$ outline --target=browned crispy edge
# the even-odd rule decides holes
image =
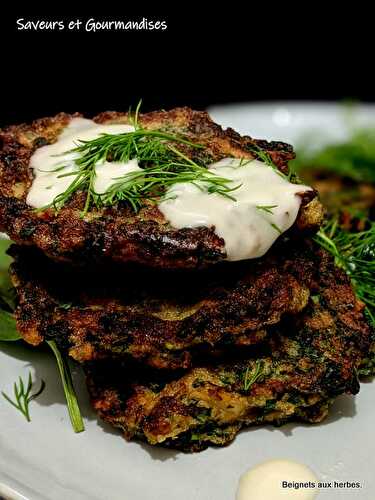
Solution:
[[[56,140],[59,133],[77,113],[70,115],[61,113],[51,118],[42,118],[31,123],[7,127],[0,132],[0,230],[5,231],[17,244],[37,246],[52,259],[80,263],[111,260],[121,262],[133,261],[155,267],[174,268],[192,268],[205,266],[225,259],[224,241],[216,235],[213,228],[188,228],[177,230],[170,226],[156,206],[146,206],[137,215],[126,204],[101,210],[94,209],[84,218],[79,217],[84,201],[84,193],[77,193],[57,215],[52,209],[38,213],[25,203],[27,192],[32,182],[32,173],[29,167],[30,157],[37,148]],[[170,111],[160,111],[140,115],[140,123],[146,128],[156,128],[180,134],[191,140],[205,146],[204,154],[207,160],[215,161],[226,156],[241,157],[254,157],[253,146],[267,152],[280,170],[286,173],[288,160],[295,158],[291,146],[280,142],[269,142],[241,136],[231,129],[224,130],[210,119],[207,113],[184,108],[177,108]],[[302,206],[295,226],[300,231],[317,229],[322,220],[322,208],[314,192],[302,193]],[[100,123],[127,123],[128,113],[104,112],[94,119]],[[195,150],[186,151],[189,155],[199,154]]]

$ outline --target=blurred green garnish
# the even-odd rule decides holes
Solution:
[[[348,140],[344,142],[333,143],[319,150],[314,150],[308,147],[302,147],[297,150],[297,158],[290,163],[293,169],[300,173],[312,169],[320,170],[353,180],[359,183],[375,183],[375,128],[368,128],[366,129],[360,129],[352,132]]]

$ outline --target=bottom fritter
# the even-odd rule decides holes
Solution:
[[[354,297],[348,285],[332,284],[315,297],[303,313],[283,321],[274,330],[269,341],[240,359],[233,358],[218,362],[213,360],[195,366],[187,372],[164,372],[134,364],[112,362],[108,360],[86,365],[88,386],[94,408],[102,419],[122,430],[126,438],[142,440],[154,445],[161,445],[192,452],[202,450],[211,445],[224,445],[232,441],[239,430],[246,426],[264,424],[280,425],[290,420],[316,423],[321,421],[327,416],[330,404],[337,395],[344,393],[356,394],[359,390],[357,368],[369,347],[370,331],[363,317],[362,306]]]

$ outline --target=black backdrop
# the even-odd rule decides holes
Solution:
[[[33,11],[31,15],[19,8],[17,12],[3,14],[1,18],[1,100],[0,125],[18,122],[64,110],[69,112],[77,110],[90,114],[107,109],[123,110],[143,99],[143,109],[168,108],[178,105],[187,105],[197,108],[220,102],[299,99],[318,100],[337,100],[352,98],[367,101],[375,101],[375,86],[373,80],[373,38],[370,13],[338,12],[328,14],[326,10],[315,4],[302,10],[296,7],[287,12],[284,6],[276,10],[272,7],[247,11],[235,4],[213,4],[209,13],[202,13],[202,4],[179,4],[172,15],[170,10],[130,12],[127,7],[122,13],[102,15],[91,12],[47,15]],[[98,20],[141,18],[158,18],[167,20],[168,30],[160,32],[33,32],[16,30],[16,19],[73,19],[79,17],[84,21],[92,16]]]

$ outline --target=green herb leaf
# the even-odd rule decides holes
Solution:
[[[255,207],[259,210],[261,210],[269,214],[273,215],[273,209],[277,207],[279,205],[258,205]]]
[[[62,355],[57,347],[56,342],[52,340],[47,340],[47,343],[50,347],[55,355],[59,371],[61,378],[66,400],[69,414],[71,422],[74,432],[78,433],[84,431],[84,423],[81,415],[77,398],[73,384],[70,369],[68,363],[64,356]]]
[[[208,193],[217,193],[234,200],[230,193],[240,187],[232,185],[231,180],[219,176],[208,170],[204,164],[198,164],[176,147],[177,145],[194,149],[203,149],[203,145],[195,143],[182,136],[159,130],[148,130],[141,127],[138,122],[141,100],[133,115],[129,110],[129,122],[136,128],[133,132],[118,134],[102,134],[95,139],[88,141],[79,141],[79,146],[65,153],[78,153],[78,157],[75,161],[77,171],[64,173],[64,165],[59,165],[54,172],[60,172],[59,177],[72,176],[72,182],[65,191],[57,196],[52,203],[38,210],[53,208],[57,211],[62,208],[74,193],[82,191],[87,193],[85,203],[80,216],[85,216],[91,207],[99,208],[113,205],[119,202],[127,202],[136,212],[148,201],[156,201],[163,197],[168,187],[176,183],[189,182],[193,183],[200,188],[206,189]],[[96,173],[96,165],[106,161],[117,162],[127,162],[135,157],[143,171],[129,172],[123,176],[119,177],[105,193],[96,193],[94,189]]]
[[[3,308],[8,311],[12,311],[15,307],[14,300],[14,292],[9,276],[8,269],[11,262],[11,257],[6,254],[7,248],[13,243],[9,240],[0,239],[0,308]]]
[[[6,254],[6,252],[9,247],[12,243],[10,240],[4,239],[0,239],[0,272],[7,272],[9,265],[11,262],[11,257]]]
[[[72,175],[74,178],[67,190],[56,197],[52,204],[42,209],[53,206],[56,210],[60,209],[76,191],[87,191],[87,197],[82,213],[83,217],[92,205],[97,207],[110,206],[121,201],[129,203],[136,212],[148,200],[156,200],[163,196],[168,187],[174,184],[184,182],[203,183],[209,193],[217,193],[231,198],[229,194],[240,186],[231,186],[231,180],[216,175],[203,166],[196,163],[175,147],[171,143],[181,144],[193,148],[201,148],[201,144],[196,144],[178,136],[158,131],[138,128],[135,132],[120,134],[104,134],[91,141],[85,141],[72,151],[80,153],[80,157],[76,161],[78,171],[60,176]],[[94,184],[96,173],[95,166],[102,161],[125,162],[136,157],[143,170],[127,173],[116,180],[105,193],[99,194],[94,191]]]
[[[22,338],[17,330],[16,326],[16,322],[14,316],[10,313],[8,311],[0,310],[0,341],[16,341]]]
[[[338,223],[337,219],[331,219],[320,230],[315,237],[315,241],[332,254],[335,260],[335,264],[346,272],[350,278],[355,292],[359,299],[363,301],[367,307],[367,314],[375,327],[375,226],[375,222],[369,223],[369,228],[361,232],[350,232],[342,229]]]
[[[276,230],[279,234],[283,234],[282,230],[274,223],[270,223],[271,227]]]
[[[21,339],[19,332],[17,331],[15,318],[13,316],[12,311],[15,309],[14,290],[10,281],[9,276],[8,269],[11,259],[6,253],[6,251],[12,242],[9,240],[0,240],[0,341],[15,341]]]
[[[251,386],[257,381],[262,374],[262,363],[259,359],[256,361],[256,365],[254,370],[250,371],[250,367],[247,367],[247,368],[244,375],[244,391],[248,391]]]
[[[1,393],[5,400],[11,404],[15,408],[20,411],[27,421],[29,422],[31,421],[29,407],[29,403],[33,400],[37,398],[43,391],[45,387],[45,383],[43,379],[41,382],[41,385],[38,391],[32,394],[31,395],[31,390],[33,386],[31,373],[30,371],[26,385],[21,377],[19,377],[18,382],[19,383],[15,382],[13,387],[14,391],[14,401],[4,392]]]
[[[290,180],[291,175],[293,174],[292,170],[289,170],[289,174],[287,175],[280,171],[279,169],[274,163],[271,157],[268,152],[261,149],[261,148],[254,144],[254,145],[248,148],[255,156],[257,160],[258,159],[273,169],[278,175],[286,180]]]
[[[65,310],[69,310],[72,306],[72,302],[67,302],[65,303],[59,303],[59,307]]]

